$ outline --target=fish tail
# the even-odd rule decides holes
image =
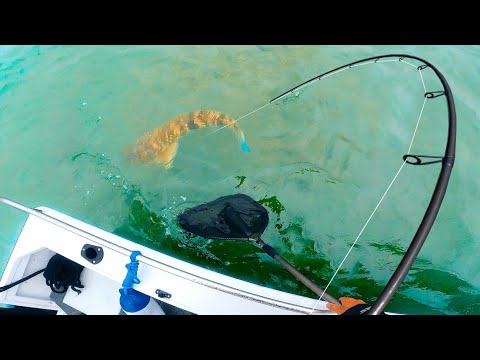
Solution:
[[[239,137],[241,142],[241,149],[246,152],[250,152],[250,148],[248,146],[246,142],[244,133],[239,127],[234,119],[227,115],[218,111],[210,110],[199,110],[197,111],[193,111],[187,114],[184,120],[185,124],[186,131],[213,125],[229,127],[235,131]]]
[[[237,122],[230,117],[225,115],[222,116],[224,120],[221,122],[228,126],[233,128],[237,134],[240,139],[240,146],[244,152],[250,152],[250,149],[247,144],[247,140],[245,140],[245,135],[238,125]]]
[[[251,151],[249,147],[246,142],[245,136],[243,132],[238,125],[237,122],[228,116],[221,114],[219,118],[218,117],[218,122],[228,127],[229,127],[233,128],[238,135],[240,139],[241,143],[241,149],[245,152],[249,152]]]
[[[241,141],[241,149],[245,152],[249,152],[251,151],[248,145],[247,145],[243,131],[240,129],[238,129]]]

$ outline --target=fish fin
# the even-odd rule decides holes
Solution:
[[[175,158],[178,148],[178,142],[174,142],[163,150],[156,158],[156,162],[162,164],[166,169],[170,169],[172,167],[174,158]]]

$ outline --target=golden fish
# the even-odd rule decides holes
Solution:
[[[132,160],[146,164],[153,163],[162,165],[167,169],[171,167],[177,152],[178,146],[178,139],[191,130],[216,125],[222,125],[234,129],[241,139],[241,147],[245,152],[249,152],[250,150],[246,143],[244,135],[242,131],[232,118],[220,112],[212,110],[199,110],[184,114],[183,113],[159,127],[152,130],[140,137],[130,149],[130,157]]]

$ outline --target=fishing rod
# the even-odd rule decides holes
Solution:
[[[456,128],[456,114],[452,91],[442,73],[433,65],[429,62],[416,56],[404,54],[391,54],[367,58],[344,65],[319,75],[298,85],[270,100],[270,104],[306,86],[346,69],[365,64],[392,61],[401,61],[418,68],[424,87],[426,100],[445,96],[448,109],[448,133],[444,156],[419,155],[407,153],[403,157],[404,162],[413,165],[427,165],[441,162],[441,169],[431,199],[420,224],[408,248],[398,266],[385,287],[368,312],[369,315],[377,315],[381,314],[405,278],[425,241],[434,223],[445,194],[453,167],[455,158]],[[420,72],[427,68],[431,68],[442,84],[444,90],[436,91],[427,91]],[[424,64],[417,67],[405,61],[405,59],[414,59]],[[393,60],[381,60],[388,58],[398,58]],[[425,161],[423,159],[436,159]]]

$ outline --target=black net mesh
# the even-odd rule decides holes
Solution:
[[[187,231],[206,238],[232,240],[245,240],[258,239],[262,235],[266,228],[269,220],[267,210],[260,204],[248,196],[243,194],[236,194],[221,197],[210,202],[188,209],[177,217],[180,226]]]

